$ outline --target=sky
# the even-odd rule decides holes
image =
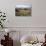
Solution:
[[[32,6],[32,4],[18,4],[17,3],[16,8],[31,8]]]

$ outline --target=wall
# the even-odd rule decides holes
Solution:
[[[46,8],[45,3],[46,5],[46,0],[0,0],[0,9],[6,12],[6,14],[8,19],[8,23],[5,25],[8,27],[46,27]],[[32,3],[32,17],[16,17],[15,14],[15,8],[16,4],[23,4],[24,3],[28,3],[28,4]]]
[[[8,20],[8,24],[7,22],[6,27],[16,27],[29,26],[31,22],[30,18],[31,20],[31,17],[16,17],[15,14],[15,10],[16,4],[30,4],[32,2],[29,0],[21,0],[23,1],[19,0],[20,1],[16,0],[1,0],[0,3],[0,9],[5,12],[6,12],[6,13]]]
[[[33,8],[32,7],[33,13],[32,24],[33,26],[46,27],[46,20],[45,22],[46,18],[46,8],[45,3],[46,5],[46,0],[32,0],[32,4]]]

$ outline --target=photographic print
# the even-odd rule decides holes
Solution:
[[[32,5],[16,5],[15,12],[15,16],[32,16]]]

